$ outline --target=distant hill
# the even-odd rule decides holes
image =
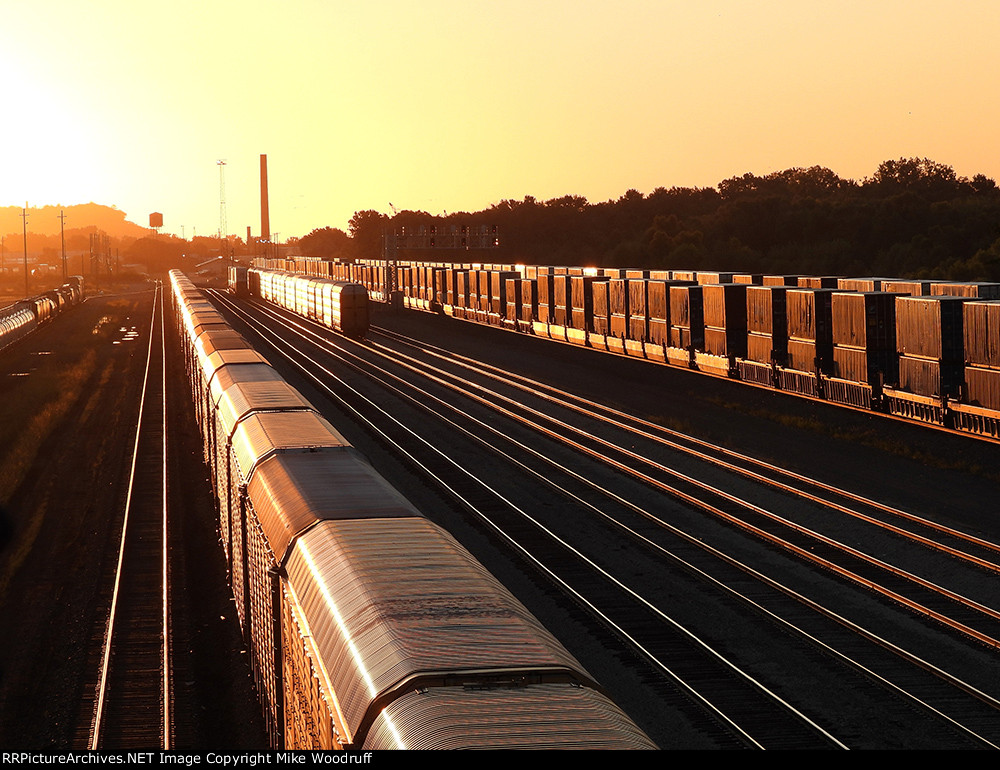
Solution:
[[[93,203],[59,206],[28,207],[27,229],[29,234],[48,236],[60,234],[60,210],[66,215],[65,225],[66,231],[94,228],[102,231],[113,238],[141,238],[149,235],[149,229],[127,220],[126,213],[116,208]],[[21,215],[23,208],[16,206],[0,207],[0,234],[6,237],[21,236],[23,224]]]

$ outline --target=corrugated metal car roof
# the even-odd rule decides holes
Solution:
[[[595,690],[572,684],[536,684],[527,687],[481,688],[437,687],[411,692],[390,703],[376,719],[361,746],[365,749],[411,749],[555,749],[654,750],[658,747],[610,700]]]
[[[410,502],[386,481],[352,448],[331,448],[306,454],[276,454],[259,463],[248,486],[248,491],[258,519],[272,549],[279,561],[283,561],[292,539],[319,520],[352,518],[359,519],[415,517],[420,515]]]
[[[213,405],[217,405],[226,391],[236,384],[243,383],[276,382],[284,382],[283,377],[269,364],[260,362],[224,366],[214,371],[208,384]]]
[[[398,689],[416,687],[423,678],[440,684],[442,677],[452,676],[457,684],[499,676],[506,671],[529,676],[567,678],[584,669],[499,582],[448,534],[424,518],[323,521],[298,538],[285,568],[295,593],[353,735],[359,734],[381,709],[380,701]]]
[[[292,412],[267,412],[252,415],[238,425],[232,439],[233,450],[244,479],[249,480],[257,464],[264,458],[277,451],[312,449],[327,447],[350,447],[349,442],[324,418],[315,412],[296,411]]]
[[[195,339],[194,346],[196,353],[200,358],[207,357],[217,350],[230,349],[252,349],[252,347],[242,335],[230,329],[231,330],[207,330]]]
[[[312,409],[311,405],[299,392],[279,378],[273,381],[245,382],[235,382],[225,389],[218,402],[218,410],[219,418],[227,440],[231,437],[232,433],[239,421],[254,411]]]
[[[215,372],[225,366],[231,365],[254,364],[268,364],[267,359],[257,351],[249,348],[242,349],[218,350],[199,360],[203,371],[204,379],[206,383],[210,381]]]

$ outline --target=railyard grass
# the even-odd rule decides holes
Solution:
[[[4,393],[4,408],[0,413],[0,499],[7,500],[12,496],[38,457],[41,448],[79,399],[84,385],[92,376],[96,367],[96,352],[74,348],[75,360],[68,361],[62,356],[39,356],[39,367],[26,375],[30,380],[30,386],[14,388],[12,393]]]
[[[6,351],[11,356],[18,355],[25,365],[5,370],[0,387],[0,511],[9,519],[0,533],[0,546],[5,556],[0,562],[0,597],[4,596],[11,578],[29,552],[42,526],[46,506],[42,500],[31,512],[28,520],[9,509],[9,503],[37,463],[41,462],[47,442],[58,439],[60,427],[74,411],[91,409],[100,388],[107,384],[111,374],[111,363],[99,366],[98,346],[110,344],[110,337],[118,328],[117,316],[127,313],[132,303],[123,300],[109,303],[100,310],[84,305],[70,312],[95,316],[89,323],[80,322],[64,324],[68,334],[42,354],[25,352],[38,349],[31,337],[21,342],[18,349]]]

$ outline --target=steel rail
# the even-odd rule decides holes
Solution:
[[[528,560],[622,636],[688,694],[757,748],[764,747],[702,696],[636,639],[577,590],[542,562],[447,482],[433,472],[332,389],[326,382],[294,358],[286,349],[287,343],[281,339],[281,344],[271,343],[275,350],[289,361],[372,430],[419,468],[468,510],[480,518]],[[434,453],[481,486],[525,520],[529,521],[571,553],[705,650],[710,655],[752,684],[773,701],[787,710],[833,745],[842,748],[848,748],[828,732],[723,656],[706,643],[595,563],[497,490],[400,421],[363,393],[352,387],[336,374],[302,353],[304,358],[329,378],[351,391]],[[249,316],[217,294],[263,337],[271,336],[280,340],[270,329],[251,321]],[[275,316],[287,324],[288,319]]]
[[[499,438],[514,444],[522,451],[535,456],[619,503],[650,519],[699,547],[703,548],[735,567],[748,573],[767,584],[883,648],[911,664],[920,667],[939,679],[996,709],[1000,708],[1000,702],[972,685],[867,630],[827,608],[725,554],[663,521],[643,509],[603,488],[572,470],[563,466],[488,424],[472,417],[456,407],[426,391],[370,362],[365,362],[370,366],[377,368],[385,375],[420,393],[422,397],[418,399],[402,394],[419,408],[427,409],[470,437],[500,454],[567,496],[571,497],[621,528],[629,531],[627,526],[593,505],[556,484],[550,477],[535,470],[510,455],[499,450],[491,443],[476,435],[427,406],[426,400],[433,400],[466,419],[476,423]],[[970,737],[986,746],[994,748],[995,744],[925,701],[901,688],[881,675],[817,639],[749,599],[692,566],[686,566],[703,575],[705,579],[715,582],[722,589],[730,593],[806,638],[832,655],[841,659],[870,678],[883,684],[920,707],[947,722]],[[323,346],[358,359],[360,358],[341,346],[336,346],[329,340],[316,334],[302,324],[292,321],[265,308],[271,317],[290,327],[296,327],[309,336],[320,340]],[[438,379],[428,373],[426,367],[416,367],[394,360],[394,356],[403,355],[391,350],[392,355],[381,354],[397,364],[433,380]],[[645,542],[645,544],[686,565],[687,563],[641,535],[631,530],[631,535]],[[442,383],[491,408],[496,408],[495,404],[468,393],[463,389]],[[521,419],[516,415],[510,414],[515,419]]]
[[[1000,640],[995,638],[842,566],[704,501],[589,447],[568,438],[564,432],[571,432],[618,452],[633,460],[649,465],[659,471],[816,540],[827,546],[917,585],[994,619],[1000,620],[1000,611],[987,606],[822,534],[713,486],[575,427],[559,423],[560,430],[547,429],[508,412],[509,417],[521,421],[558,442],[569,445],[612,467],[677,497],[809,561],[830,570],[855,583],[871,589],[922,614],[994,648],[1000,648]],[[458,381],[463,392],[471,388],[489,393],[494,398],[519,407],[541,419],[555,423],[554,418],[479,385],[470,385],[450,373],[440,372],[444,376]],[[470,398],[477,398],[492,409],[502,410],[496,403],[467,393]],[[433,379],[423,363],[410,366],[423,375]],[[392,351],[394,355],[407,357],[397,351]]]
[[[142,390],[140,396],[130,470],[112,595],[104,637],[97,694],[88,750],[97,750],[100,746],[107,700],[110,669],[114,650],[114,638],[119,598],[122,585],[122,572],[138,464],[140,439],[143,428],[143,417],[149,386],[150,371],[152,364],[153,337],[152,330],[155,325],[156,313],[159,306],[161,321],[161,335],[163,330],[162,286],[154,288],[154,298],[150,324],[150,331]],[[160,727],[163,735],[167,735],[166,722]],[[170,709],[164,709],[164,715],[168,714]]]
[[[725,491],[668,467],[581,429],[558,422],[554,418],[491,390],[491,396],[508,403],[512,403],[538,418],[557,424],[562,430],[548,429],[537,423],[524,422],[548,437],[570,446],[600,461],[719,517],[805,559],[832,571],[856,583],[869,588],[994,648],[1000,648],[1000,640],[945,615],[808,550],[653,477],[566,436],[564,432],[573,433],[649,466],[661,472],[809,537],[859,560],[895,575],[987,616],[1000,620],[1000,612],[820,533]],[[499,411],[500,407],[494,402],[482,398],[481,403]],[[424,367],[413,367],[429,377]],[[506,413],[514,419],[522,419],[511,413]],[[470,398],[481,398],[467,393]],[[454,379],[454,375],[443,373]],[[471,386],[482,390],[481,386]]]
[[[407,338],[400,334],[376,328],[378,333],[479,374],[524,391],[577,413],[596,418],[637,435],[778,489],[818,503],[921,543],[928,547],[999,573],[1000,564],[981,558],[818,496],[796,487],[671,441],[642,429],[615,421],[611,417],[671,436],[838,496],[851,500],[991,551],[1000,553],[1000,545],[984,539],[790,470],[665,427],[622,411],[549,386],[521,375],[512,374],[492,365],[481,363],[462,355],[449,353],[441,348]],[[601,412],[606,416],[595,415],[594,410]]]
[[[173,738],[171,728],[173,724],[172,707],[172,696],[173,692],[170,605],[168,514],[168,430],[167,403],[167,379],[165,318],[162,282],[158,282],[160,297],[160,325],[162,409],[161,417],[162,425],[162,450],[163,465],[161,495],[162,499],[162,613],[163,635],[162,660],[163,724],[163,749],[168,750],[172,749]]]
[[[580,482],[628,507],[696,545],[711,551],[734,566],[754,575],[790,596],[796,596],[818,611],[844,625],[850,627],[885,648],[921,667],[980,700],[994,708],[1000,709],[1000,701],[941,669],[825,608],[804,596],[722,553],[700,540],[690,536],[667,522],[644,510],[629,501],[614,494],[569,468],[562,466],[528,446],[517,441],[486,423],[481,423],[482,427],[516,445],[521,451],[529,453],[574,477]],[[528,422],[515,413],[501,409],[492,401],[469,393],[464,389],[469,385],[460,379],[459,386],[448,386],[467,397],[504,414],[511,419],[533,427],[538,427],[535,423]],[[428,374],[426,367],[408,365],[395,360],[394,363],[408,368],[417,373],[446,385],[443,381]],[[426,397],[433,399],[468,418],[473,419],[455,407],[440,400],[423,390]],[[548,432],[548,436],[575,447],[577,443],[567,439],[558,433]],[[537,475],[541,480],[550,481],[547,477],[525,466],[527,470]],[[582,504],[592,507],[589,503],[577,498]],[[868,582],[859,581],[862,585],[872,587]],[[403,355],[388,348],[393,355]],[[604,455],[596,454],[597,459],[604,459]],[[993,637],[986,637],[984,641],[990,642]],[[987,614],[993,614],[991,608],[987,608]],[[988,743],[987,739],[977,736],[977,738]],[[492,395],[503,398],[493,391]],[[932,588],[937,588],[934,584],[930,584]],[[638,533],[636,537],[643,539]]]
[[[710,553],[725,562],[878,645],[895,655],[1000,711],[1000,701],[969,684],[875,634],[824,606],[684,531],[533,448],[515,439],[486,422],[471,416],[458,407],[380,368],[383,374],[412,388],[415,392],[470,421],[491,434],[514,445],[521,452],[529,454],[613,501],[656,523],[676,536]],[[429,411],[458,431],[504,457],[508,461],[628,534],[649,548],[673,560],[685,569],[717,587],[875,681],[883,685],[987,747],[1000,749],[998,745],[882,675],[780,616],[622,522],[615,517],[557,483],[551,476],[537,470],[438,412],[431,410],[423,400],[403,395],[413,404]]]
[[[994,708],[1000,709],[1000,701],[975,687],[910,653],[868,631],[828,609],[771,579],[757,572],[750,567],[732,559],[696,538],[691,537],[664,521],[624,499],[614,495],[593,482],[568,468],[559,465],[554,461],[522,443],[516,441],[509,436],[487,424],[474,420],[496,435],[518,446],[520,450],[531,454],[561,470],[568,475],[574,476],[577,480],[610,497],[615,497],[619,503],[630,508],[652,520],[664,527],[687,539],[694,544],[714,552],[719,556],[738,568],[753,574],[784,593],[797,598],[819,612],[841,624],[852,629],[886,649],[920,667],[979,700]],[[537,427],[534,423],[530,423],[514,413],[501,409],[493,402],[467,392],[468,383],[459,380],[459,386],[449,385],[438,378],[428,374],[426,367],[421,365],[413,366],[394,360],[397,365],[402,366],[448,387],[488,407],[501,412],[510,418],[532,427]],[[923,707],[936,713],[976,739],[991,747],[995,746],[990,740],[977,734],[969,728],[958,723],[932,706],[921,701],[917,697],[899,690],[910,698]],[[426,397],[435,400],[471,420],[474,419],[465,414],[459,409],[439,399],[425,391],[419,391]],[[528,466],[524,466],[526,470],[568,495],[572,494],[562,489],[549,480],[545,475],[539,474]],[[591,508],[615,523],[614,519],[580,498],[576,498],[580,503]],[[576,442],[572,442],[559,434],[549,432],[551,437],[573,446],[578,446]],[[382,346],[377,346],[390,351],[393,356],[402,356],[412,361],[416,360]],[[864,668],[861,664],[851,661],[845,655],[845,660],[860,669]],[[385,374],[402,382],[406,382],[382,369]],[[949,625],[954,625],[945,617],[943,621]],[[982,641],[989,642],[993,637],[985,637]],[[830,649],[834,654],[843,656],[840,652]],[[512,462],[519,463],[517,460],[507,455]],[[869,672],[872,676],[882,678],[874,672]],[[450,423],[460,430],[465,430],[454,423]],[[490,392],[494,396],[504,398],[495,392]],[[637,538],[644,539],[642,535],[634,534]],[[597,459],[604,459],[602,455],[598,454]],[[747,597],[746,602],[754,603]],[[387,354],[383,354],[387,358],[393,359]],[[471,386],[481,390],[481,386]],[[437,356],[441,358],[448,358],[445,356]],[[461,355],[457,358],[466,358]],[[863,582],[862,585],[871,585]],[[887,683],[891,686],[896,687],[891,683]]]

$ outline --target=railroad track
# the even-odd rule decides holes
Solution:
[[[495,390],[471,397],[488,401],[514,419],[528,420],[547,435],[666,492],[683,499],[804,558],[885,595],[990,646],[1000,649],[1000,611],[987,603],[995,597],[987,582],[980,602],[813,529],[806,516],[796,520],[741,499],[714,484],[706,483],[651,458],[663,448],[801,499],[905,541],[989,572],[1000,572],[1000,544],[865,497],[645,421],[585,399],[454,356],[447,363],[458,363],[463,371],[511,387],[557,410],[548,414]],[[565,413],[570,411],[625,437],[606,438],[593,430],[574,426]],[[381,331],[385,335],[440,360],[450,358],[427,345]],[[456,387],[474,393],[484,387],[438,370],[453,379]],[[427,363],[407,356],[412,367],[428,373]],[[643,440],[653,445],[638,451],[628,448]],[[528,417],[519,417],[510,410],[519,410]]]
[[[461,370],[532,395],[544,402],[621,428],[633,438],[647,439],[667,448],[677,450],[781,491],[828,507],[835,511],[883,528],[931,548],[994,571],[999,571],[1000,544],[883,503],[832,484],[827,483],[663,426],[600,403],[503,370],[384,329],[377,329],[376,333],[436,359],[458,366]],[[934,536],[922,536],[922,532],[931,532]]]
[[[747,545],[732,545],[732,531],[721,538],[729,543],[722,549],[709,545],[704,523],[675,527],[664,522],[663,483],[646,472],[639,479],[634,468],[623,467],[622,461],[611,471],[597,469],[604,455],[625,454],[648,466],[651,460],[659,472],[671,470],[660,457],[665,448],[661,445],[655,450],[639,450],[635,432],[627,440],[637,448],[623,453],[624,442],[598,438],[594,449],[594,435],[578,441],[567,436],[577,430],[573,422],[584,416],[590,421],[597,410],[593,404],[580,407],[576,417],[569,419],[561,402],[559,417],[538,415],[538,398],[510,403],[511,382],[489,388],[469,375],[470,362],[431,363],[425,354],[419,360],[381,344],[375,347],[380,363],[373,363],[371,352],[339,342],[318,342],[324,353],[311,350],[300,361],[318,387],[337,378],[334,397],[355,403],[353,410],[374,413],[382,400],[390,405],[374,430],[385,431],[385,443],[408,452],[407,464],[425,464],[425,475],[434,477],[456,497],[461,496],[460,487],[476,487],[462,505],[475,510],[528,560],[581,604],[649,660],[678,687],[681,680],[690,685],[688,696],[711,702],[712,719],[730,723],[725,731],[750,745],[810,747],[817,745],[864,745],[868,738],[852,734],[865,729],[859,723],[843,729],[844,742],[802,712],[791,702],[806,695],[770,699],[789,715],[798,713],[794,719],[777,721],[769,716],[761,726],[753,717],[766,711],[729,683],[718,693],[708,684],[718,677],[704,672],[704,660],[693,661],[684,675],[674,676],[672,669],[687,656],[663,641],[666,627],[698,627],[699,644],[712,650],[710,657],[720,657],[716,648],[730,646],[734,661],[756,644],[784,644],[775,635],[794,633],[797,642],[785,654],[789,662],[799,658],[804,666],[814,666],[818,682],[824,676],[836,681],[846,666],[858,683],[846,686],[857,690],[873,687],[879,692],[864,696],[887,714],[895,710],[914,709],[928,719],[957,746],[995,745],[997,736],[984,729],[997,715],[997,701],[978,687],[924,659],[920,651],[909,650],[884,637],[879,621],[867,627],[848,618],[827,596],[845,576],[832,581],[823,576],[820,588],[812,587],[809,596],[791,585],[796,581],[816,581],[813,575],[783,582],[766,574],[761,562],[774,561],[772,535],[770,549],[752,557],[731,555]],[[696,574],[698,595],[710,590],[726,596],[710,598],[722,618],[728,613],[744,616],[748,611],[767,618],[764,631],[754,626],[741,641],[715,637],[719,632],[690,605],[668,615],[661,608],[672,601],[659,583],[679,584],[691,579]],[[469,482],[469,467],[493,467],[500,463],[522,463],[524,478],[535,477],[517,494],[490,488],[491,473]],[[448,428],[431,431],[431,440],[407,436],[405,426],[392,427],[389,413],[410,413],[418,409],[434,411],[435,420],[448,420]],[[347,375],[341,375],[348,360],[368,377],[377,377],[381,388],[394,388],[390,395],[360,404],[357,395],[345,395]],[[547,499],[558,485],[560,497],[576,501],[554,512],[549,524],[531,522],[523,515],[533,500]],[[635,561],[642,561],[642,567],[632,572],[605,560],[601,547],[593,551],[594,542],[624,551],[641,542],[641,552],[636,551]],[[710,506],[722,511],[719,501],[694,500],[692,493],[673,490],[668,493],[703,512]],[[580,562],[568,563],[566,553],[589,549],[590,577],[580,583]],[[799,559],[817,546],[794,545],[786,535],[783,550]],[[453,444],[447,458],[426,459],[428,447]],[[754,528],[753,539],[765,537],[760,526],[745,522],[745,512],[739,524],[729,520],[726,527]],[[740,671],[744,682],[756,682],[759,676],[733,662],[730,669]],[[754,474],[763,475],[761,467],[751,464],[735,474],[745,480]],[[257,327],[263,336],[273,335],[267,328],[286,316],[272,312],[268,323]],[[607,583],[617,583],[628,600],[607,596]],[[458,434],[476,434],[468,440],[479,447],[473,452],[457,441]],[[632,477],[646,489],[610,481],[625,474]],[[584,509],[603,519],[600,525],[578,518]],[[738,503],[759,517],[766,507],[756,503]],[[461,365],[467,369],[462,377],[451,376],[444,369]],[[639,617],[639,605],[659,618],[653,623]],[[301,321],[287,321],[305,336],[313,335]],[[727,505],[736,504],[730,493],[717,489],[710,494],[724,496]],[[802,499],[803,490],[781,489],[778,493]],[[963,705],[956,710],[951,692],[963,692]],[[752,478],[754,486],[767,486],[774,495],[775,483]],[[620,414],[612,417],[614,431],[620,430],[625,419]],[[630,601],[635,606],[616,616],[610,613]],[[287,349],[292,338],[283,332],[278,347]],[[556,542],[562,542],[563,556],[548,553]],[[869,597],[851,600],[871,611]],[[803,684],[783,682],[781,687],[791,692]],[[328,355],[340,356],[338,365],[323,363]],[[627,527],[629,546],[616,540]],[[853,518],[835,507],[831,508],[839,519]],[[640,575],[644,569],[657,573],[654,579]],[[490,445],[507,449],[484,454]],[[546,425],[543,440],[538,437],[539,424]],[[869,577],[859,577],[855,583],[873,583]],[[808,703],[801,710],[823,711]],[[648,651],[656,646],[665,651],[660,655]],[[684,597],[676,602],[698,605]],[[950,703],[948,712],[935,704]],[[903,627],[912,622],[904,612]],[[720,536],[708,525],[713,540]],[[704,453],[710,448],[703,446],[694,451]],[[448,402],[460,398],[460,407]],[[581,452],[589,464],[581,465]],[[759,686],[758,696],[769,688]],[[707,486],[694,478],[695,486]],[[768,667],[757,663],[758,672]]]
[[[155,295],[143,389],[134,441],[127,498],[122,516],[121,537],[104,637],[88,749],[116,750],[172,748],[171,680],[167,545],[166,398],[164,327],[162,289],[158,287]]]

